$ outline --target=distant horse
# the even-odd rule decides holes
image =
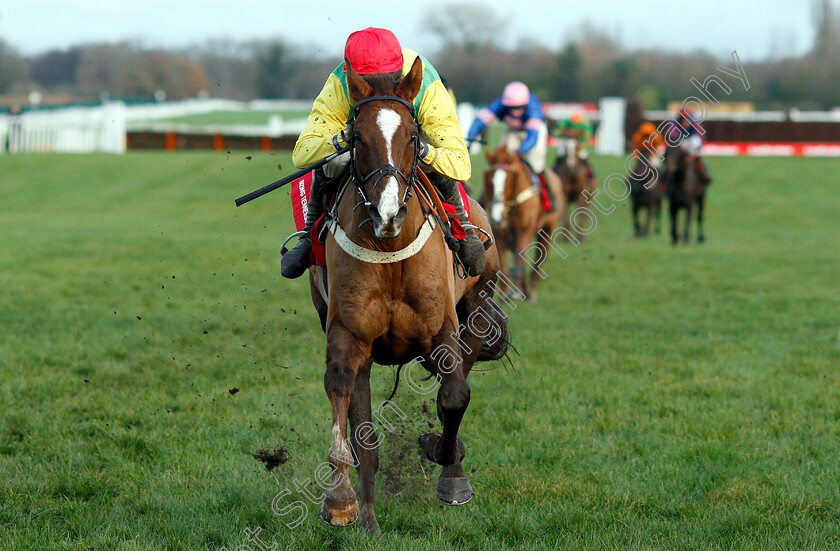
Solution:
[[[695,163],[688,153],[682,147],[668,147],[665,155],[667,190],[671,223],[672,244],[676,246],[679,242],[677,227],[679,210],[685,210],[686,214],[682,236],[683,242],[687,244],[689,240],[689,230],[693,208],[697,205],[698,242],[704,242],[703,223],[703,215],[705,196],[705,186],[701,181]]]
[[[438,383],[437,414],[443,425],[443,432],[420,435],[420,449],[427,459],[443,466],[438,484],[437,497],[447,504],[463,504],[474,496],[462,465],[466,450],[457,432],[470,400],[469,373],[475,361],[501,358],[507,347],[507,318],[495,304],[490,305],[498,270],[498,254],[494,244],[486,250],[486,268],[480,276],[460,278],[435,216],[430,212],[428,198],[418,184],[420,133],[411,104],[422,84],[422,63],[418,57],[407,76],[397,81],[383,75],[358,75],[345,63],[349,94],[355,100],[348,182],[338,190],[325,239],[326,266],[310,268],[311,296],[327,335],[325,386],[332,408],[332,441],[328,459],[333,478],[321,507],[321,519],[334,526],[347,526],[359,516],[359,505],[348,475],[354,459],[346,443],[349,423],[361,486],[361,530],[380,531],[374,512],[374,480],[378,465],[377,436],[371,422],[370,374],[372,362],[387,365],[407,364],[417,357]],[[472,222],[489,232],[489,225],[482,209],[472,202]]]
[[[543,259],[539,257],[530,262],[532,269],[530,277],[526,279],[523,252],[536,238],[545,246],[559,220],[565,213],[566,205],[559,178],[552,170],[545,170],[546,185],[550,186],[556,199],[555,210],[551,212],[544,211],[539,188],[534,184],[530,171],[517,152],[510,153],[503,144],[495,151],[484,150],[490,167],[484,174],[484,190],[483,203],[490,213],[490,223],[499,246],[500,267],[503,273],[510,274],[515,285],[531,300],[536,300],[540,278],[537,274]],[[512,253],[514,265],[512,273],[507,270],[507,250]]]
[[[570,207],[571,203],[577,203],[578,207],[588,208],[595,191],[595,183],[588,175],[586,168],[580,158],[584,147],[576,138],[564,137],[557,148],[558,155],[553,170],[561,179],[563,192],[567,206],[567,215],[564,219],[564,227],[571,232],[571,218],[573,214]],[[588,224],[588,210],[581,215],[582,221],[575,225],[585,228]],[[585,235],[574,229],[580,242],[585,239]]]
[[[659,170],[652,167],[656,166],[655,155],[650,150],[637,150],[640,156],[629,174],[631,186],[632,214],[634,230],[637,237],[643,237],[648,235],[653,220],[656,235],[660,233],[661,225],[661,207],[662,197],[661,182]],[[639,212],[642,208],[648,212],[644,226],[639,223]]]

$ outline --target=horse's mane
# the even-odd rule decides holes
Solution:
[[[360,75],[375,91],[385,91],[392,92],[396,87],[396,85],[403,76],[401,71],[394,71],[396,72],[384,73],[379,73]]]

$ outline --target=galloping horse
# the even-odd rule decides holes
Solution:
[[[661,203],[662,196],[660,172],[655,167],[655,154],[646,148],[638,151],[637,161],[629,174],[631,186],[632,213],[634,230],[636,237],[643,237],[649,235],[650,225],[653,220],[656,235],[660,233],[661,223]],[[647,210],[647,216],[643,227],[639,221],[639,211],[643,209]]]
[[[332,470],[332,481],[321,507],[321,518],[335,527],[352,524],[359,515],[359,505],[348,474],[353,458],[346,442],[349,421],[361,489],[361,530],[380,531],[374,512],[374,479],[378,464],[377,436],[371,424],[370,374],[372,362],[387,365],[406,364],[417,358],[439,383],[436,412],[443,425],[442,434],[421,434],[420,447],[427,459],[443,466],[438,484],[437,497],[448,504],[464,504],[474,494],[461,464],[466,450],[457,432],[470,400],[469,373],[475,361],[500,358],[507,350],[507,317],[490,305],[497,276],[498,254],[494,244],[486,249],[486,269],[478,277],[458,278],[452,254],[426,205],[420,198],[418,155],[420,135],[411,104],[422,85],[422,63],[419,57],[405,77],[396,81],[386,75],[359,75],[345,62],[349,94],[355,101],[348,180],[338,191],[325,239],[326,266],[310,268],[311,295],[325,331],[327,342],[324,386],[332,407],[332,440],[328,460]],[[489,232],[489,226],[481,207],[472,202],[472,222]]]
[[[489,209],[491,226],[498,243],[502,243],[499,253],[501,271],[507,275],[507,251],[512,252],[514,265],[512,276],[513,283],[531,300],[536,300],[538,284],[541,278],[536,274],[543,259],[538,257],[533,263],[530,279],[526,279],[523,252],[537,235],[540,242],[545,246],[556,225],[566,210],[565,196],[561,192],[560,178],[551,170],[545,170],[546,185],[550,186],[556,200],[555,211],[547,212],[543,209],[540,191],[534,184],[529,170],[517,152],[511,153],[502,145],[495,151],[484,150],[490,167],[484,174],[484,189],[483,204]],[[545,231],[538,234],[540,229]]]
[[[679,241],[677,229],[679,210],[684,209],[686,213],[684,228],[682,235],[684,243],[689,243],[689,231],[693,206],[697,203],[698,242],[704,242],[703,223],[703,213],[706,187],[701,181],[695,164],[686,151],[682,147],[668,147],[665,158],[668,186],[667,192],[669,201],[672,243],[676,246]]]
[[[562,181],[562,189],[567,206],[574,202],[580,207],[588,208],[595,191],[595,182],[588,177],[587,171],[580,157],[583,147],[577,139],[565,136],[557,148],[558,156],[553,169]],[[572,214],[571,209],[567,207],[567,215],[564,219],[564,227],[571,232],[570,223]],[[583,214],[585,222],[579,224],[579,227],[588,227],[588,214]],[[575,230],[578,240],[583,241],[586,236]],[[589,194],[583,194],[586,190]]]

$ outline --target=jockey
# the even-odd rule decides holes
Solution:
[[[594,132],[592,123],[588,118],[578,112],[570,117],[559,122],[552,131],[552,136],[559,138],[567,137],[577,140],[581,147],[579,150],[578,157],[585,169],[590,180],[595,178],[593,169],[589,163],[589,151],[593,144],[594,138]]]
[[[391,73],[395,80],[404,77],[410,70],[416,58],[420,57],[423,64],[423,81],[421,89],[414,101],[417,122],[422,130],[424,142],[420,157],[421,166],[441,193],[445,202],[452,204],[456,210],[455,218],[466,224],[468,220],[456,181],[466,181],[471,175],[470,159],[455,112],[453,103],[436,70],[424,57],[409,49],[402,47],[393,33],[388,30],[371,27],[351,34],[345,44],[344,61],[330,74],[322,90],[316,99],[304,129],[294,147],[292,159],[295,166],[301,168],[309,166],[346,146],[346,129],[352,116],[353,99],[349,95],[344,63],[349,62],[354,71],[360,75]],[[288,251],[281,259],[281,274],[287,278],[297,278],[307,270],[312,247],[310,237],[311,229],[323,212],[321,196],[325,181],[340,176],[349,162],[349,151],[328,163],[322,171],[316,170],[312,185],[306,220],[305,234],[294,248]],[[459,242],[458,254],[470,277],[483,273],[485,261],[484,245],[474,231],[467,230],[467,237]]]
[[[703,143],[702,138],[697,128],[699,124],[688,110],[682,108],[677,114],[675,121],[682,130],[682,140],[679,146],[688,153],[688,162],[694,162],[698,174],[703,184],[708,185],[712,182],[704,161],[700,154]]]
[[[654,151],[657,154],[652,156],[650,161],[655,169],[659,166],[662,154],[665,148],[664,138],[652,122],[646,121],[640,125],[639,130],[631,137],[631,151],[638,151],[643,158],[647,156],[646,152]]]
[[[641,153],[647,149],[644,143],[647,142],[654,151],[659,151],[664,145],[664,139],[658,131],[655,125],[651,122],[644,122],[639,128],[637,132],[631,137],[631,150],[637,150]]]
[[[517,151],[531,170],[534,177],[534,183],[541,186],[547,193],[552,211],[556,209],[556,202],[550,187],[546,185],[545,176],[548,131],[541,103],[524,83],[515,81],[505,86],[502,96],[478,112],[467,136],[467,141],[474,141],[483,133],[491,122],[501,119],[506,125],[506,131],[501,140],[509,151]]]

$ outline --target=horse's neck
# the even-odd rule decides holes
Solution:
[[[526,189],[530,184],[530,170],[522,163],[513,163],[509,172],[508,180],[510,183],[513,197]]]

